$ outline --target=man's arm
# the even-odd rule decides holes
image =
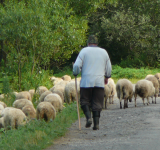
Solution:
[[[112,68],[111,63],[109,58],[106,63],[105,73],[105,77],[104,82],[106,85],[108,82],[108,78],[111,78],[111,74]]]
[[[73,65],[73,75],[76,76],[81,72],[82,64],[82,60],[80,56],[78,54],[78,56],[75,63]]]
[[[108,82],[108,78],[105,77],[104,79],[104,83],[107,84]]]

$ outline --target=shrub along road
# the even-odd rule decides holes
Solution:
[[[141,98],[137,98],[137,106],[135,109],[134,103],[134,99],[132,99],[132,103],[128,103],[128,109],[119,109],[119,99],[115,98],[114,104],[109,105],[107,110],[103,110],[101,114],[100,123],[100,130],[94,131],[90,128],[85,128],[85,118],[81,118],[81,124],[82,128],[80,132],[78,129],[78,121],[75,122],[69,129],[65,136],[55,141],[54,140],[54,145],[45,150],[63,150],[61,149],[70,150],[98,150],[96,149],[103,150],[125,150],[123,149],[130,150],[159,150],[160,148],[160,97],[157,98],[157,104],[152,104],[150,99],[150,106],[143,105]]]

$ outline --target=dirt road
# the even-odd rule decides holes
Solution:
[[[100,130],[94,131],[93,132],[92,127],[88,129],[85,128],[85,118],[81,118],[81,123],[82,129],[80,132],[78,129],[78,121],[73,124],[66,135],[58,140],[54,142],[54,145],[45,150],[103,150],[160,150],[160,96],[157,99],[157,104],[143,105],[142,100],[138,97],[137,103],[137,107],[134,106],[134,101],[128,104],[129,108],[125,109],[119,109],[119,101],[116,97],[114,104],[108,106],[108,109],[102,111],[100,121]],[[151,98],[150,101],[151,103]]]

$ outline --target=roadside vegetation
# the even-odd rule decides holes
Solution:
[[[156,0],[151,1],[141,0],[130,1],[126,0],[83,0],[79,1],[71,0],[20,0],[1,0],[0,3],[0,94],[5,94],[4,102],[11,107],[16,97],[10,93],[14,91],[18,92],[32,89],[36,89],[40,86],[46,86],[49,90],[53,85],[49,78],[52,76],[61,77],[66,74],[74,78],[72,74],[72,62],[74,62],[80,50],[85,47],[88,35],[95,34],[99,40],[99,46],[106,49],[113,65],[112,76],[116,83],[118,79],[125,78],[129,79],[133,83],[135,83],[149,74],[155,74],[159,72],[160,52],[159,54],[160,44],[160,2]],[[43,121],[34,120],[16,130],[5,131],[4,129],[0,129],[0,148],[5,150],[31,149],[43,149],[52,144],[54,140],[64,135],[67,131],[67,129],[77,118],[76,103],[70,105],[66,105],[62,112],[57,115],[56,119],[52,122],[46,123]],[[35,94],[32,101],[36,109],[37,101],[40,97]],[[83,116],[82,111],[80,116]]]
[[[0,131],[0,141],[1,149],[4,150],[10,149],[11,150],[16,150],[20,149],[23,150],[42,149],[46,148],[51,145],[54,144],[54,140],[62,136],[64,136],[67,131],[68,128],[78,119],[77,114],[76,102],[73,103],[69,105],[64,103],[65,108],[56,116],[55,120],[48,123],[44,121],[33,120],[25,125],[26,126],[21,126],[16,130],[12,130],[6,131],[2,128]],[[112,77],[115,81],[115,83],[121,78],[128,78],[132,83],[136,83],[139,80],[144,78],[148,74],[154,74],[160,71],[157,69],[139,68],[141,69],[122,68],[119,66],[115,66],[113,65]],[[35,85],[39,82],[39,85],[44,85],[49,88],[53,86],[50,82],[49,77],[52,75],[47,73],[49,72],[42,71],[42,73],[37,75],[37,80],[33,81]],[[61,77],[66,74],[71,75],[73,79],[72,70],[73,69],[67,67],[63,70],[54,74],[54,76],[59,77]],[[11,90],[12,89],[13,91],[13,85],[15,84],[13,81],[12,86],[9,82],[7,83],[6,81],[10,81],[6,79],[8,77],[4,76],[5,80],[2,85],[3,86],[3,90],[7,92]],[[6,97],[4,101],[7,105],[8,106],[12,106],[12,104],[15,99],[10,93],[6,93]],[[37,105],[38,95],[35,95],[32,101],[36,109]],[[80,113],[81,117],[84,116],[81,109],[80,108]],[[27,91],[30,86],[32,85],[28,85]],[[78,127],[77,125],[77,129],[78,131]]]

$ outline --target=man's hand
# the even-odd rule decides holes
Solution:
[[[107,84],[108,82],[108,78],[104,78],[104,83]]]

